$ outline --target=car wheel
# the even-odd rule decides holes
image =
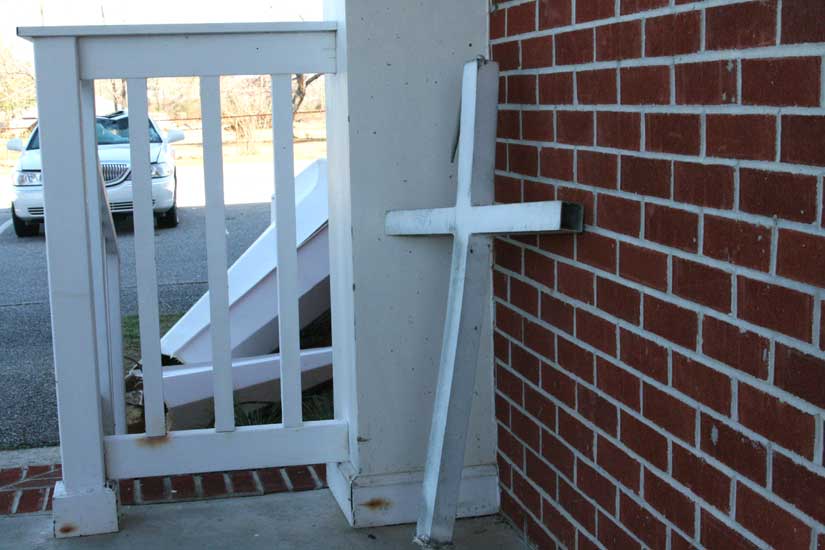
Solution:
[[[13,204],[11,210],[12,217],[15,234],[19,237],[31,237],[39,234],[39,222],[27,222],[16,216]]]
[[[178,217],[176,205],[173,205],[169,210],[162,214],[158,215],[157,219],[159,228],[173,228],[177,226],[179,222]]]

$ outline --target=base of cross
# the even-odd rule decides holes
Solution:
[[[498,65],[479,58],[466,64],[463,73],[458,159],[457,198],[455,208],[396,211],[387,213],[385,228],[387,235],[408,236],[452,235],[453,239],[451,274],[436,392],[415,542],[424,548],[440,548],[451,544],[456,514],[479,351],[481,328],[490,322],[492,247],[492,236],[502,234],[547,233],[578,233],[583,229],[583,207],[579,204],[555,201],[514,204],[492,204],[498,91]]]

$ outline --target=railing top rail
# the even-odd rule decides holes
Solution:
[[[312,32],[327,32],[337,30],[336,22],[319,21],[321,22],[270,22],[238,23],[196,24],[159,24],[137,25],[101,25],[79,26],[51,26],[17,27],[17,36],[28,39],[62,37],[142,36],[153,35],[204,35],[271,33]]]

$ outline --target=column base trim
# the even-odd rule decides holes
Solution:
[[[115,493],[111,488],[105,487],[86,493],[68,494],[63,481],[58,481],[55,486],[53,500],[53,530],[55,538],[66,538],[115,532],[119,530],[118,523],[117,500]]]

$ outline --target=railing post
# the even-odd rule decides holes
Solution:
[[[99,253],[100,240],[92,240],[89,235],[87,192],[83,132],[88,129],[81,116],[81,88],[76,39],[67,37],[36,39],[34,44],[36,68],[44,190],[46,238],[53,346],[60,432],[63,481],[56,484],[53,501],[54,533],[58,538],[112,532],[118,529],[115,492],[106,485],[100,391],[98,373],[100,364],[95,313],[95,294],[104,292],[93,284],[93,255]]]

